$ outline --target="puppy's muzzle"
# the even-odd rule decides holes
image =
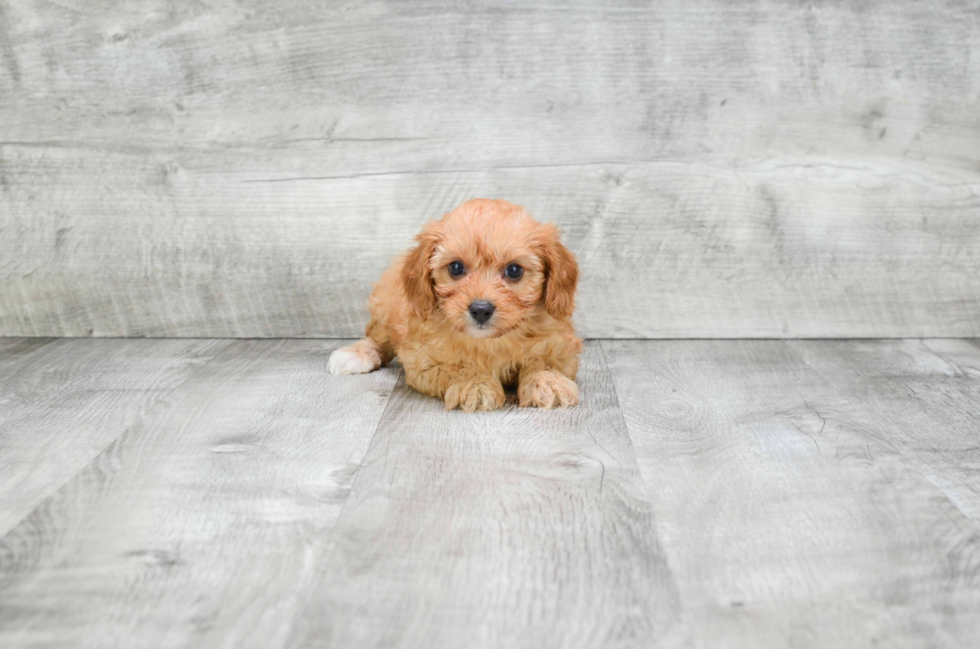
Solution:
[[[492,316],[494,312],[494,306],[490,301],[478,300],[471,303],[469,307],[469,314],[475,322],[482,325],[488,321]]]

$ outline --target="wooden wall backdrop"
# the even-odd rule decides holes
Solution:
[[[769,337],[980,336],[980,1],[694,1],[424,2],[280,0],[276,2],[146,2],[0,0],[0,334],[11,336],[355,336],[361,334],[371,283],[422,223],[472,196],[504,197],[561,226],[584,269],[578,320],[582,334],[595,337]]]

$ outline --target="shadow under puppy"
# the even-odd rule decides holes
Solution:
[[[327,369],[335,375],[370,372],[398,357],[404,369],[407,383],[420,392],[444,399],[446,409],[493,410],[505,404],[504,386],[516,385],[520,405],[544,408],[575,406],[579,398],[575,377],[582,344],[570,323],[579,271],[574,257],[560,241],[556,226],[535,221],[521,207],[502,200],[474,199],[459,206],[438,221],[430,222],[416,238],[417,246],[399,257],[376,284],[368,303],[371,317],[364,340],[332,352]]]

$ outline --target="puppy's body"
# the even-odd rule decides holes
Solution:
[[[573,256],[560,244],[556,228],[535,222],[523,209],[506,202],[478,199],[463,204],[438,221],[429,224],[417,238],[418,245],[399,258],[381,277],[368,303],[371,316],[366,339],[336,351],[329,361],[333,373],[354,373],[375,370],[397,355],[405,370],[407,383],[421,392],[444,399],[446,407],[470,411],[495,409],[504,404],[504,386],[517,384],[520,405],[549,408],[576,405],[579,393],[574,382],[581,345],[570,322],[578,273]]]

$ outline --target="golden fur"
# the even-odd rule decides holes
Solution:
[[[582,343],[570,323],[579,271],[573,255],[561,244],[556,226],[536,222],[520,207],[502,200],[475,199],[464,203],[438,221],[430,222],[416,238],[417,246],[400,256],[381,278],[368,302],[371,318],[364,340],[334,352],[329,363],[331,373],[370,372],[398,357],[405,371],[407,383],[420,392],[444,399],[446,409],[491,410],[504,405],[504,386],[516,385],[519,405],[546,408],[577,405],[578,389],[574,382]],[[489,301],[494,307],[493,317],[482,327],[468,313],[473,300]],[[516,281],[505,276],[505,268],[516,263],[523,267],[523,276]],[[450,275],[449,264],[462,261],[466,273],[460,277]]]

